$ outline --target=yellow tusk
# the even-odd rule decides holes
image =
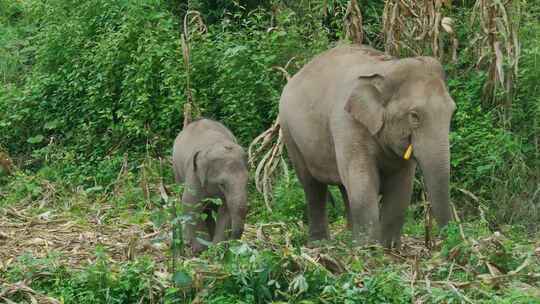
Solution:
[[[412,154],[413,148],[412,149],[412,144],[409,144],[409,145],[406,150],[403,156],[403,157],[405,160],[409,160]]]

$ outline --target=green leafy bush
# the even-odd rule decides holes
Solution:
[[[98,248],[95,254],[96,260],[83,269],[75,272],[63,266],[55,267],[55,255],[43,259],[26,256],[21,257],[19,266],[9,270],[8,277],[13,281],[25,279],[29,280],[38,276],[44,276],[44,280],[37,280],[32,287],[37,291],[58,299],[62,299],[63,303],[95,304],[100,303],[133,303],[141,300],[150,301],[154,298],[163,295],[158,294],[152,289],[154,264],[151,260],[141,258],[134,262],[117,265],[112,269],[107,255],[103,250]]]
[[[24,153],[44,147],[53,142],[59,142],[67,150],[72,151],[76,162],[90,165],[116,151],[125,151],[125,147],[129,147],[135,152],[145,150],[147,141],[157,144],[169,143],[180,126],[181,117],[180,110],[183,100],[182,90],[177,90],[184,84],[175,18],[157,1],[148,1],[144,3],[117,1],[113,2],[95,0],[77,6],[63,1],[37,2],[26,13],[40,22],[41,26],[31,38],[35,47],[34,58],[35,64],[22,90],[12,89],[1,95],[0,102],[5,111],[1,126],[1,139],[13,153]],[[167,133],[157,137],[156,131]]]

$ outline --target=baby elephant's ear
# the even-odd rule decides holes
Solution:
[[[365,126],[369,131],[373,135],[377,134],[383,125],[384,103],[381,92],[379,90],[375,85],[376,82],[385,79],[380,74],[371,74],[364,76],[360,76],[347,101],[345,107],[345,111],[352,115],[353,118]]]
[[[193,156],[193,169],[195,174],[199,180],[201,187],[204,188],[206,183],[207,160],[204,158],[206,158],[204,154],[200,150],[196,152],[195,152]]]

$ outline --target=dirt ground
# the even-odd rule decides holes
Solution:
[[[43,258],[48,256],[52,253],[56,254],[60,263],[73,268],[79,268],[90,262],[96,251],[96,246],[102,246],[113,261],[118,262],[135,259],[135,257],[143,254],[152,256],[156,262],[165,262],[166,243],[155,241],[163,237],[163,232],[155,231],[151,223],[143,224],[128,224],[124,223],[108,224],[97,223],[96,220],[88,219],[88,223],[81,224],[65,216],[55,216],[49,213],[36,216],[28,215],[28,210],[16,210],[12,208],[7,208],[0,212],[0,271],[7,269],[16,258],[28,253],[35,258]]]

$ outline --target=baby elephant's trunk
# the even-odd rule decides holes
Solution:
[[[232,226],[231,227],[231,239],[240,239],[244,230],[244,226],[247,212],[247,197],[245,189],[239,191],[227,199],[227,206],[229,210],[231,217]]]

